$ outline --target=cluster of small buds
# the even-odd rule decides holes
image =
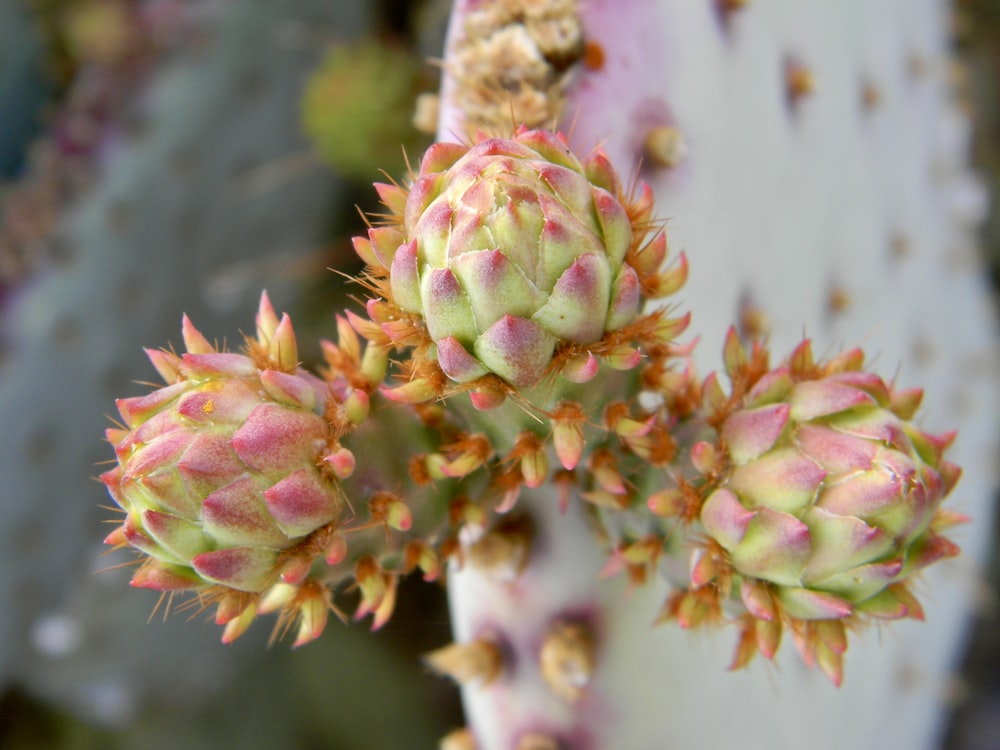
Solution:
[[[634,586],[661,574],[662,558],[691,555],[688,578],[666,603],[661,618],[689,627],[735,618],[741,633],[734,667],[744,666],[758,652],[773,658],[783,633],[790,633],[806,660],[840,683],[847,630],[869,618],[921,617],[909,581],[925,566],[958,551],[941,533],[962,518],[940,507],[961,472],[942,457],[952,436],[933,437],[914,426],[920,391],[895,389],[864,369],[860,350],[817,363],[806,341],[775,369],[761,343],[744,346],[732,329],[722,352],[728,391],[717,373],[699,381],[690,362],[691,344],[677,344],[689,317],[642,309],[646,301],[674,295],[688,276],[685,257],[667,265],[667,235],[652,221],[652,195],[641,185],[631,197],[600,150],[581,163],[557,134],[521,128],[511,138],[482,137],[470,145],[437,144],[428,151],[410,187],[376,185],[389,214],[354,245],[368,269],[360,281],[371,294],[364,313],[337,317],[338,341],[321,343],[326,366],[320,378],[301,370],[291,323],[262,298],[255,337],[242,355],[218,351],[184,319],[185,354],[148,353],[168,386],[118,404],[125,426],[109,431],[119,464],[102,477],[126,517],[107,542],[137,548],[145,557],[132,583],[162,591],[195,590],[203,602],[215,603],[226,641],[239,636],[260,613],[277,612],[279,633],[298,623],[297,645],[319,636],[334,608],[334,592],[346,581],[357,595],[356,620],[371,615],[374,629],[391,617],[400,578],[415,571],[434,581],[448,559],[513,582],[531,562],[535,533],[530,514],[516,509],[522,492],[550,486],[562,510],[578,498],[592,517],[596,543],[609,549],[604,577],[623,573]],[[554,628],[542,669],[553,690],[571,701],[583,694],[592,664],[590,636],[573,622]],[[440,651],[429,659],[435,668],[464,680],[492,681],[505,667],[496,645],[485,640]],[[401,446],[406,453],[355,451],[360,444]]]

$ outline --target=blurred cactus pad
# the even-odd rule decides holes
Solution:
[[[302,117],[305,130],[323,161],[339,173],[349,178],[370,181],[377,178],[379,169],[391,175],[400,175],[404,166],[404,149],[415,156],[430,140],[412,124],[417,94],[428,87],[432,79],[430,66],[415,53],[399,44],[369,38],[357,41],[336,43],[330,47],[322,63],[311,75],[303,97]]]

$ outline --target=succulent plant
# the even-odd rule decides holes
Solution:
[[[732,328],[723,349],[725,376],[697,377],[693,342],[678,342],[690,320],[653,303],[680,290],[688,277],[685,256],[666,266],[667,240],[645,183],[628,192],[603,149],[575,150],[571,138],[546,129],[502,126],[470,104],[463,123],[446,103],[441,128],[468,133],[467,143],[436,143],[407,182],[376,185],[386,211],[354,246],[368,268],[359,280],[369,294],[364,315],[349,311],[339,322],[339,342],[323,344],[327,364],[321,380],[299,370],[287,347],[271,348],[282,325],[272,313],[247,355],[222,355],[189,329],[188,355],[155,354],[154,365],[177,384],[121,406],[127,429],[110,433],[122,463],[105,481],[129,516],[109,542],[132,545],[144,556],[138,582],[166,568],[218,604],[229,641],[259,613],[279,610],[279,629],[299,618],[299,644],[320,634],[340,583],[351,581],[359,617],[371,614],[376,628],[391,615],[400,578],[415,570],[434,580],[449,561],[456,642],[428,656],[428,664],[462,683],[471,729],[449,735],[443,746],[491,748],[662,747],[678,740],[677,730],[648,706],[660,700],[663,677],[648,603],[660,599],[661,617],[688,627],[734,621],[740,633],[733,667],[745,667],[757,651],[772,659],[784,634],[836,684],[842,683],[848,631],[874,620],[922,617],[913,581],[924,568],[959,551],[942,533],[965,518],[941,505],[961,473],[944,455],[954,436],[928,433],[915,420],[921,392],[888,383],[865,368],[859,349],[816,362],[806,342],[773,369],[758,327],[745,325],[746,346]],[[575,3],[459,3],[455,22],[463,61],[482,54],[491,65],[519,25],[566,31],[569,51],[557,64],[622,73],[593,38],[580,48]],[[158,533],[161,516],[176,496],[192,500],[179,453],[214,439],[233,447],[242,471],[198,487],[184,534]],[[668,111],[653,107],[639,142],[657,168],[684,171],[686,155]],[[294,491],[290,497],[323,497],[322,512],[287,526],[276,488],[290,476],[311,477],[322,492]],[[783,102],[791,117],[800,116],[816,82],[798,55],[782,57]],[[186,404],[201,405],[215,389],[241,407],[225,427],[189,421]],[[305,429],[270,432],[260,453],[244,450],[245,426],[264,408]],[[534,103],[558,117],[568,76],[560,68],[554,90],[535,89]],[[738,4],[721,3],[708,12],[720,34],[732,33]],[[240,522],[217,523],[214,507],[235,495]],[[293,457],[267,473],[252,463],[272,454]],[[520,83],[497,79],[492,90],[526,92]],[[145,436],[162,441],[167,451],[142,446]],[[163,475],[165,495],[147,490]],[[391,441],[390,451],[358,450]],[[230,493],[235,482],[254,491]],[[593,76],[580,92],[602,84]]]
[[[257,597],[280,583],[302,584],[314,556],[326,552],[345,505],[336,482],[353,471],[353,454],[338,442],[353,420],[363,420],[368,397],[345,383],[329,384],[298,369],[297,345],[288,315],[278,319],[265,294],[257,316],[257,334],[244,353],[218,352],[185,316],[183,330],[186,354],[149,350],[148,355],[167,385],[145,396],[119,400],[118,407],[125,427],[108,430],[119,464],[101,476],[112,497],[127,515],[105,543],[136,548],[147,554],[131,585],[168,592],[194,590],[219,603],[217,621],[227,626],[224,641],[235,639],[257,614]],[[329,604],[321,596],[287,602],[299,610],[304,626],[300,641],[321,630]]]
[[[367,335],[377,343],[413,347],[409,382],[392,392],[398,399],[419,401],[458,389],[472,390],[474,403],[481,408],[494,405],[511,389],[529,391],[549,375],[561,375],[574,382],[586,382],[596,375],[600,359],[624,370],[637,364],[637,351],[630,346],[636,338],[667,341],[684,329],[684,319],[668,319],[657,313],[639,316],[642,299],[670,295],[684,283],[686,264],[661,272],[667,241],[662,231],[650,232],[651,197],[648,190],[629,200],[615,171],[599,150],[582,164],[559,134],[522,128],[508,138],[483,136],[475,144],[437,143],[428,150],[410,189],[384,184],[377,186],[389,214],[385,223],[354,243],[367,265],[374,295],[368,304],[369,315],[378,328]]]
[[[958,554],[958,548],[940,534],[964,518],[939,506],[959,479],[960,469],[942,457],[955,435],[931,436],[911,421],[923,395],[919,389],[897,390],[863,368],[863,352],[853,349],[825,363],[815,363],[809,342],[801,343],[784,365],[761,374],[747,364],[741,365],[735,330],[730,336],[730,376],[736,398],[725,399],[714,376],[705,383],[705,398],[713,403],[710,423],[718,426],[716,440],[695,442],[691,452],[692,462],[704,478],[703,501],[697,519],[704,535],[691,560],[690,590],[672,595],[667,610],[686,627],[719,617],[737,592],[746,613],[741,619],[742,637],[732,666],[743,667],[757,651],[772,659],[787,628],[807,662],[816,663],[839,686],[848,631],[867,619],[924,618],[911,587],[916,573],[935,561]]]

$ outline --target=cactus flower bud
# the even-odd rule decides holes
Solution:
[[[437,365],[452,383],[469,383],[491,375],[516,388],[533,388],[552,368],[555,359],[570,381],[583,382],[596,376],[599,356],[617,369],[630,369],[638,364],[639,351],[627,343],[635,334],[614,336],[638,320],[642,298],[652,290],[674,291],[684,280],[676,272],[665,276],[675,282],[660,283],[659,267],[667,248],[661,231],[647,242],[648,211],[626,199],[618,177],[600,151],[583,163],[573,155],[562,136],[545,131],[520,129],[510,138],[483,137],[471,146],[440,142],[428,149],[410,190],[382,185],[380,192],[395,224],[371,229],[368,239],[354,243],[376,280],[371,287],[385,300],[369,305],[369,314],[394,345],[416,345],[428,339]],[[433,380],[413,377],[397,390],[397,400],[429,399],[435,387]],[[482,409],[500,403],[477,392]]]
[[[295,337],[287,315],[279,320],[264,295],[258,316],[258,335],[243,354],[217,351],[185,317],[183,332],[188,352],[179,356],[167,351],[150,352],[150,359],[169,383],[145,396],[119,400],[118,406],[125,428],[108,430],[118,464],[101,476],[112,497],[125,513],[125,519],[107,541],[118,546],[130,545],[147,556],[131,582],[136,586],[168,591],[183,589],[212,590],[220,603],[220,617],[230,640],[243,631],[258,611],[252,599],[281,580],[301,582],[308,572],[311,557],[297,554],[314,532],[333,528],[344,506],[333,477],[349,474],[350,454],[338,447],[331,453],[330,428],[324,413],[335,394],[334,387],[297,368]],[[228,604],[239,600],[237,612]],[[238,598],[225,592],[244,592]],[[314,612],[309,622],[320,622]]]
[[[953,436],[933,437],[912,424],[914,393],[897,394],[879,377],[861,370],[860,358],[841,357],[824,366],[814,365],[806,343],[787,364],[758,378],[739,405],[721,422],[719,462],[725,462],[722,481],[706,498],[700,514],[700,525],[710,540],[691,569],[695,589],[714,581],[734,580],[746,612],[744,631],[737,666],[758,650],[770,657],[783,623],[790,627],[807,661],[816,663],[838,685],[842,677],[842,659],[846,646],[844,627],[865,618],[921,617],[921,610],[906,587],[914,574],[937,560],[957,554],[958,548],[940,535],[939,506],[958,479],[959,469],[942,457]],[[715,451],[699,443],[695,463],[705,464]],[[733,350],[729,358],[735,361],[743,355]]]

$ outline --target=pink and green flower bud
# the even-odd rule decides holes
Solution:
[[[916,572],[940,559],[957,554],[957,547],[939,535],[951,515],[939,507],[956,479],[943,454],[953,435],[931,436],[910,422],[920,398],[918,390],[898,394],[877,376],[860,370],[863,361],[856,353],[817,366],[808,346],[800,346],[788,364],[756,378],[738,407],[727,413],[719,428],[719,442],[728,468],[700,509],[701,528],[722,553],[725,565],[717,571],[695,564],[691,584],[699,590],[713,579],[738,581],[743,604],[753,620],[790,622],[807,655],[838,683],[845,644],[842,619],[854,622],[866,615],[886,619],[916,615],[921,611],[909,601],[906,586]],[[771,656],[780,633],[745,625],[736,662],[742,662],[755,643]],[[727,368],[736,383],[747,376],[751,360],[733,335],[728,338],[725,353]],[[710,467],[695,445],[691,458],[703,473]],[[719,405],[716,414],[727,408],[718,396],[709,396]]]
[[[248,603],[279,580],[302,581],[318,552],[300,555],[294,550],[308,547],[307,540],[316,530],[335,526],[344,506],[334,478],[349,475],[354,457],[333,440],[325,414],[335,388],[298,368],[296,342],[289,317],[278,317],[265,294],[257,314],[257,338],[248,342],[246,354],[217,351],[186,317],[181,330],[188,351],[181,355],[162,353],[152,356],[153,364],[172,383],[145,396],[118,401],[125,428],[108,431],[119,463],[102,477],[113,499],[127,514],[119,532],[108,536],[109,544],[130,545],[149,557],[133,579],[133,585],[162,590],[200,588],[227,605],[218,613],[226,627],[225,638],[232,639],[245,630],[257,610]]]
[[[437,143],[428,150],[407,194],[383,185],[379,189],[395,223],[369,231],[369,237],[354,242],[386,298],[368,312],[395,346],[416,346],[408,316],[420,316],[424,333],[435,346],[428,349],[447,378],[456,383],[472,383],[491,373],[517,389],[533,388],[550,372],[563,369],[574,383],[593,379],[600,358],[621,370],[637,366],[640,352],[628,344],[629,334],[611,342],[610,335],[637,321],[643,300],[650,290],[668,293],[683,283],[682,273],[672,272],[664,283],[659,269],[667,250],[662,231],[646,241],[650,225],[651,200],[647,190],[634,202],[623,194],[621,182],[601,152],[581,163],[559,134],[520,129],[509,138],[482,137],[471,145]],[[407,385],[393,397],[408,402],[432,398],[433,381]],[[491,407],[496,399],[473,396],[477,408]],[[385,311],[383,301],[399,312],[394,318]],[[571,356],[556,357],[562,350],[571,348]]]

